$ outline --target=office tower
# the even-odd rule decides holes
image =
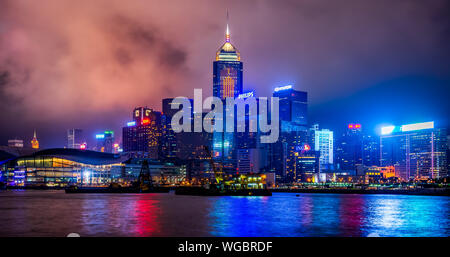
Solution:
[[[23,140],[17,139],[12,139],[8,140],[8,146],[10,147],[23,148],[24,146]]]
[[[209,155],[205,152],[204,146],[207,146],[211,149],[212,134],[204,131],[200,132],[195,132],[194,130],[195,122],[202,122],[206,115],[206,113],[202,113],[202,120],[198,121],[194,121],[193,103],[193,99],[188,99],[190,103],[190,107],[183,107],[181,104],[177,109],[172,109],[172,98],[163,99],[162,131],[161,150],[162,157],[167,158],[173,158],[175,157],[182,160],[196,160],[205,158]],[[189,122],[190,126],[191,132],[184,132],[175,133],[171,127],[171,121],[174,114],[181,110],[181,108],[189,112],[189,120],[185,121],[181,119],[181,123]]]
[[[161,133],[162,133],[161,142],[161,152],[162,156],[160,157],[168,158],[172,158],[176,157],[177,149],[177,139],[176,134],[171,127],[171,117],[164,114],[161,117],[161,124],[162,128]]]
[[[133,114],[133,121],[127,123],[127,126],[123,128],[123,151],[131,154],[135,156],[139,156],[157,159],[161,154],[160,142],[162,133],[161,132],[161,113],[146,107],[139,107],[134,109]]]
[[[31,139],[31,144],[33,149],[39,149],[39,141],[37,140],[36,131],[35,129],[34,131],[34,135],[32,141]]]
[[[173,130],[171,126],[172,116],[183,108],[182,104],[177,108],[172,108],[172,104],[173,98],[167,98],[162,100],[162,110],[163,110],[161,118],[162,133],[161,144],[161,151],[162,157],[167,158],[172,158],[177,157],[177,153],[179,152],[179,145],[177,135]],[[192,112],[193,100],[189,98],[190,104],[190,112],[192,116]],[[189,121],[187,122],[192,122],[192,119]]]
[[[230,34],[228,24],[227,25],[225,42],[216,53],[216,58],[213,64],[213,96],[218,97],[224,101],[227,97],[235,98],[243,92],[243,64],[241,61],[240,53],[230,41]],[[224,132],[214,132],[212,145],[215,161],[219,162],[225,172],[234,172],[237,168],[237,147],[236,136],[234,132],[227,132],[224,130]],[[223,119],[224,128],[226,127],[226,118]]]
[[[315,174],[319,173],[319,168],[320,162],[319,157],[320,153],[319,151],[315,151],[307,147],[302,147],[304,148],[296,152],[293,157],[295,161],[294,162],[293,172],[292,173],[294,177],[294,182],[318,182],[314,180]]]
[[[319,157],[320,166],[320,170],[325,170],[330,169],[330,167],[333,163],[334,158],[333,151],[333,141],[334,143],[333,135],[333,131],[326,129],[319,130],[318,125],[314,127],[314,149],[320,153],[320,159]]]
[[[94,150],[101,152],[105,152],[104,144],[105,134],[103,133],[99,134],[95,134],[96,142]]]
[[[275,88],[273,95],[273,97],[279,97],[279,113],[281,121],[287,121],[299,125],[305,126],[308,124],[307,117],[307,92],[300,91],[294,90],[292,85],[287,85],[289,86],[284,86]]]
[[[447,174],[447,131],[443,128],[434,128],[434,122],[426,122],[397,126],[387,126],[382,128],[380,140],[381,166],[395,166],[396,176],[406,181],[413,179],[436,179],[445,177]]]
[[[214,134],[203,131],[201,132],[194,132],[193,128],[195,124],[192,122],[191,132],[186,132],[176,133],[177,143],[177,150],[176,155],[179,159],[186,160],[196,160],[207,159],[214,152],[208,153],[204,150],[206,145],[211,151],[212,136]],[[205,117],[207,113],[202,113],[202,118],[206,118]]]
[[[361,124],[349,124],[345,133],[339,138],[337,140],[335,155],[335,162],[338,169],[342,170],[355,171],[357,166],[363,164],[362,158],[363,140],[363,136]]]
[[[380,150],[379,146],[380,142],[379,136],[376,135],[363,133],[363,138],[362,147],[363,145],[362,154],[362,164],[367,167],[372,166],[380,166]]]
[[[241,62],[240,53],[230,41],[230,36],[228,24],[227,23],[226,38],[225,42],[216,53],[216,59],[213,63],[213,95],[222,99],[224,99],[227,97],[232,97],[234,98],[241,94],[243,90],[243,63]]]
[[[107,130],[100,134],[96,134],[96,145],[95,150],[102,152],[110,153],[114,153],[116,151],[114,145],[114,131]],[[85,145],[86,144],[84,143],[80,145],[80,150],[83,145]]]
[[[269,171],[275,173],[276,179],[278,181],[287,183],[296,181],[301,178],[296,174],[300,174],[302,170],[297,170],[298,153],[301,152],[304,147],[309,150],[311,150],[308,128],[306,127],[307,123],[307,93],[305,92],[294,90],[292,85],[274,88],[273,97],[279,97],[279,104],[280,132],[278,141],[269,145]]]
[[[114,131],[111,131],[109,130],[104,132],[104,152],[109,153],[113,153],[114,151],[113,144],[114,146]]]
[[[447,176],[449,175],[450,167],[450,135],[447,135]]]
[[[85,142],[85,139],[83,137],[83,131],[80,129],[68,129],[67,132],[67,148],[78,149],[80,149],[81,145]]]
[[[256,110],[255,114],[250,112],[250,106],[245,106],[245,111],[243,116],[235,115],[236,119],[236,128],[244,128],[245,132],[235,132],[236,158],[237,167],[236,170],[240,173],[259,173],[267,164],[267,147],[260,142],[260,134],[257,132],[250,132],[250,122],[258,120],[259,104],[259,100],[255,98]],[[238,95],[238,98],[246,101],[250,97],[254,97],[254,91],[249,92]],[[242,122],[244,126],[241,125]]]

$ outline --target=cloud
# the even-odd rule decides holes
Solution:
[[[448,78],[448,16],[444,13],[448,6],[447,1],[361,1],[357,0],[331,1],[231,1],[173,0],[169,1],[111,0],[82,1],[60,0],[1,0],[0,5],[0,100],[2,127],[0,140],[4,141],[9,137],[29,135],[33,127],[38,127],[45,139],[52,140],[55,131],[62,131],[58,143],[63,142],[65,128],[78,127],[94,130],[113,128],[119,136],[120,128],[129,117],[133,106],[145,105],[160,110],[162,97],[191,96],[194,88],[203,88],[205,94],[210,94],[212,85],[212,64],[215,52],[223,41],[225,25],[225,10],[229,8],[232,41],[241,52],[244,63],[244,88],[256,90],[258,95],[270,95],[273,87],[287,83],[294,83],[296,88],[310,92],[311,105],[324,103],[339,97],[346,97],[379,82],[406,75],[419,73]]]

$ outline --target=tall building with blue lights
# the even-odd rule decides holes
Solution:
[[[216,58],[213,64],[213,95],[222,99],[224,99],[227,97],[231,97],[235,98],[240,94],[242,94],[243,88],[243,64],[241,60],[240,54],[236,47],[230,43],[230,36],[228,24],[227,25],[226,38],[225,42],[216,53]]]
[[[353,124],[348,124],[346,132],[340,137],[337,140],[335,152],[335,161],[336,165],[339,170],[352,171],[356,171],[357,167],[363,165],[363,133],[361,124],[355,124],[351,123]]]
[[[278,141],[270,145],[269,154],[270,155],[269,162],[270,171],[275,173],[276,180],[288,183],[300,181],[305,179],[305,174],[311,174],[318,171],[318,168],[310,169],[305,167],[318,167],[318,156],[309,144],[309,138],[307,124],[307,92],[295,90],[292,85],[288,85],[275,88],[273,93],[273,97],[279,97],[280,136]],[[313,165],[302,165],[306,163]]]
[[[288,122],[296,125],[305,126],[308,124],[307,115],[307,92],[302,91],[294,90],[292,85],[283,86],[275,88],[273,93],[273,97],[279,97],[279,104],[280,108],[279,112],[280,118],[281,123],[285,123]]]
[[[382,128],[380,142],[381,166],[394,166],[396,175],[406,181],[413,179],[433,179],[447,177],[447,131],[443,128],[434,128],[434,122],[425,122],[398,126],[387,126]]]
[[[317,124],[314,127],[314,149],[320,153],[320,170],[326,170],[331,168],[329,167],[333,164],[334,158],[333,150],[334,140],[333,135],[333,131],[326,129],[319,130],[319,128]]]
[[[213,63],[213,96],[217,97],[224,100],[228,97],[237,98],[243,91],[243,65],[240,54],[236,47],[230,42],[230,34],[228,24],[227,25],[225,42],[216,53],[216,57]],[[237,167],[237,142],[235,132],[213,132],[213,142],[212,146],[214,154],[215,161],[220,162],[224,170],[231,172],[236,171]],[[224,128],[226,127],[225,120],[224,118]]]

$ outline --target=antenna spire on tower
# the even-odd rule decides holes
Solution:
[[[229,24],[229,19],[228,8],[227,11],[227,20],[226,35],[226,42],[230,42],[230,36],[229,27],[228,22]]]

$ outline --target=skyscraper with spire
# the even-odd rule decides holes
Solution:
[[[227,97],[236,97],[240,94],[242,94],[243,88],[243,64],[241,60],[240,54],[236,47],[230,43],[230,32],[228,22],[228,12],[227,14],[227,21],[225,42],[216,53],[216,58],[213,64],[213,95],[222,99],[224,99]]]
[[[237,98],[243,91],[243,65],[240,54],[236,47],[230,43],[230,32],[228,22],[228,11],[227,13],[227,22],[225,38],[225,42],[216,53],[216,58],[213,64],[213,96],[217,97],[224,100],[228,97]],[[212,148],[214,152],[214,157],[215,161],[220,162],[222,167],[225,172],[234,172],[237,168],[237,147],[235,133],[231,132],[213,132],[213,143]],[[226,120],[223,119],[225,129],[226,126]]]
[[[31,139],[31,144],[33,149],[39,149],[39,143],[37,139],[36,132],[36,130],[34,130],[34,135],[32,141]]]

